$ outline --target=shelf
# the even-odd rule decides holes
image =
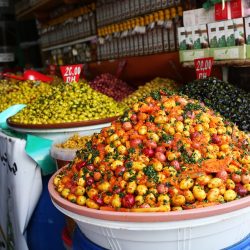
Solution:
[[[165,53],[150,55],[130,57],[112,60],[95,62],[93,63],[88,63],[88,70],[91,75],[91,78],[93,78],[97,75],[108,72],[112,74],[115,74],[120,61],[125,60],[127,61],[127,64],[120,78],[135,86],[139,85],[143,82],[149,81],[156,77],[163,77],[173,79],[180,83],[184,83],[191,80],[195,78],[195,70],[187,68],[183,68],[179,60],[179,56],[178,52],[172,52],[168,53]]]
[[[64,43],[52,46],[40,49],[42,50],[42,52],[50,51],[52,50],[61,48],[73,45],[80,43],[87,42],[85,41],[90,41],[96,39],[96,36],[94,35],[92,36],[91,36],[84,38],[76,40],[69,42]]]
[[[237,60],[235,59],[233,60],[228,60],[214,61],[213,65],[216,66],[221,66],[225,67],[229,66],[236,67],[250,67],[250,59],[241,59]],[[194,62],[185,62],[181,65],[183,65],[183,67],[192,68],[194,67]]]
[[[16,15],[18,20],[22,20],[35,18],[36,16],[36,11],[37,13],[42,12],[49,11],[53,8],[54,8],[63,4],[65,2],[62,0],[42,0],[38,1],[33,5],[31,4],[27,5],[26,9],[22,9],[21,11],[16,10]]]

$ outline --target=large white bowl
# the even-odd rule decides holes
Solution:
[[[49,183],[49,191],[54,205],[64,214],[74,219],[83,233],[94,243],[107,249],[118,250],[185,250],[219,250],[230,246],[240,241],[250,233],[250,197],[246,197],[241,199],[224,204],[211,207],[172,212],[146,213],[124,212],[116,212],[102,211],[79,206],[64,199],[55,191],[53,184],[53,176]]]

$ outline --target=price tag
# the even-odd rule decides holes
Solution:
[[[116,77],[119,78],[120,78],[121,75],[124,70],[127,63],[127,61],[125,60],[123,60],[118,63],[118,67],[116,73]]]
[[[60,66],[61,73],[63,77],[64,82],[69,83],[74,82],[78,82],[79,80],[79,79],[83,65],[81,64],[76,64],[78,65],[74,65]]]
[[[197,79],[202,79],[206,78],[210,76],[213,63],[213,57],[209,57],[207,58],[202,58],[194,59],[194,63],[196,72]]]

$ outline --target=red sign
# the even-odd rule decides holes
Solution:
[[[213,63],[213,57],[207,57],[209,58],[204,58],[194,59],[194,63],[196,72],[197,79],[202,79],[210,76]]]
[[[83,65],[81,64],[76,64],[78,65],[74,65],[60,66],[61,73],[63,77],[64,82],[69,83],[74,82],[78,82],[79,80],[79,79]]]

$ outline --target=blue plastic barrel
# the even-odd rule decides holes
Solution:
[[[73,239],[73,250],[106,250],[106,249],[97,245],[91,241],[82,233],[78,227],[77,226],[74,232]]]
[[[82,233],[78,227],[75,230],[73,237],[73,250],[106,250],[106,249],[99,246],[92,242]],[[250,233],[246,238],[230,247],[223,249],[226,250],[250,250]]]
[[[27,242],[29,250],[65,250],[63,243],[61,235],[62,231],[65,226],[65,217],[59,210],[55,208],[51,201],[50,196],[48,190],[48,182],[51,176],[44,176],[42,182],[43,180],[43,190],[40,198],[33,214],[29,223],[27,230]]]
[[[224,249],[225,250],[250,250],[250,234],[241,241],[235,244],[234,245]]]

